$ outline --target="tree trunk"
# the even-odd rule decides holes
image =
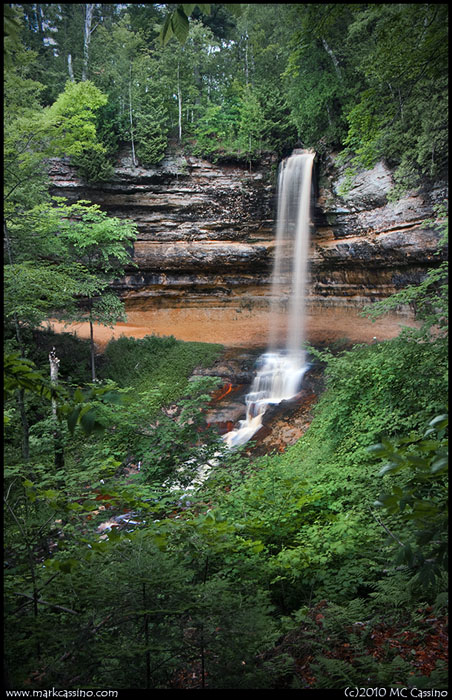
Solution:
[[[332,61],[337,75],[340,80],[342,80],[342,76],[338,60],[332,50],[329,46],[327,42],[323,37],[322,39],[322,43],[326,52],[328,53]]]
[[[199,106],[201,103],[201,99],[203,84],[198,64],[193,67],[193,75],[197,91],[194,101],[196,106]],[[208,95],[210,99],[210,85],[208,82]]]
[[[245,36],[245,75],[246,85],[250,84],[249,83],[249,68],[248,47],[248,34],[246,31]]]
[[[92,379],[93,383],[96,379],[95,362],[95,350],[94,339],[93,324],[91,320],[89,321],[90,325],[90,340],[91,362],[91,369]]]
[[[72,61],[72,57],[71,53],[68,53],[67,61],[68,65],[68,69],[69,77],[72,82],[75,82],[74,74],[73,70]]]
[[[84,37],[84,52],[82,76],[82,81],[86,81],[88,73],[89,53],[89,48],[92,31],[92,23],[93,15],[95,4],[86,4],[85,7]]]
[[[56,398],[52,395],[52,412],[54,424],[54,429],[53,433],[54,441],[54,456],[55,466],[58,470],[64,467],[64,449],[62,435],[58,424],[57,409],[57,403]],[[54,347],[49,354],[50,370],[51,387],[56,388],[58,384],[58,372],[60,360],[56,356]]]
[[[149,647],[149,619],[147,614],[145,612],[144,619],[144,629],[145,649],[146,647],[145,656],[146,678],[146,689],[151,689],[151,657]],[[146,585],[144,582],[142,585],[143,604],[143,608],[146,609]]]
[[[37,584],[35,566],[35,557],[33,551],[33,546],[29,539],[26,531],[23,526],[23,525],[5,498],[4,499],[5,505],[16,523],[22,536],[27,555],[29,567],[32,589],[33,594],[32,598],[33,602],[33,614],[36,627],[37,629],[37,620],[39,612],[38,608],[39,592]],[[41,659],[41,645],[38,637],[36,641],[36,652],[38,661]],[[27,498],[25,501],[25,522],[28,522],[28,515]]]
[[[36,4],[35,7],[36,18],[38,31],[41,38],[42,38],[43,33],[42,16],[42,10],[40,6],[40,4]]]
[[[205,670],[205,650],[204,629],[204,625],[201,621],[200,636],[201,674],[201,688],[205,690],[205,679],[206,675]],[[209,564],[209,560],[206,556],[205,564],[203,581],[203,585],[205,588]]]
[[[178,83],[177,87],[178,103],[178,140],[181,144],[182,136],[182,98],[180,80],[180,60],[179,58],[177,69],[177,75]]]
[[[132,97],[132,65],[130,62],[129,90],[129,109],[130,131],[131,142],[132,154],[132,159],[134,168],[137,164],[135,153],[134,137],[133,120]]]

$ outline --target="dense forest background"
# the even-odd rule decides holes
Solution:
[[[95,85],[97,102],[78,107],[90,111],[97,135],[76,157],[86,177],[108,179],[112,169],[108,167],[121,142],[130,142],[141,164],[154,165],[161,160],[169,140],[176,140],[193,153],[212,156],[237,155],[254,158],[266,150],[283,155],[290,151],[297,140],[319,152],[347,147],[362,164],[369,165],[381,156],[398,168],[399,181],[411,184],[417,177],[444,175],[447,162],[447,108],[448,10],[446,4],[264,4],[183,6],[191,15],[189,23],[183,11],[170,5],[136,4],[15,4],[22,19],[22,51],[16,45],[9,75],[15,94],[26,88],[28,106],[50,108],[77,84],[85,81],[85,95]],[[186,41],[180,44],[167,27],[165,46],[160,37],[172,9],[175,30]]]
[[[114,219],[86,200],[70,205],[49,195],[48,159],[68,156],[88,183],[111,178],[120,147],[127,146],[135,163],[152,168],[173,148],[215,160],[253,163],[269,152],[283,158],[299,143],[321,154],[340,152],[353,169],[384,159],[395,172],[394,199],[404,190],[446,179],[448,128],[447,101],[448,13],[447,4],[246,4],[232,5],[68,4],[6,4],[5,9],[4,145],[5,538],[5,681],[8,688],[343,688],[351,686],[446,688],[447,518],[447,264],[432,265],[423,282],[371,307],[373,316],[410,303],[420,323],[394,340],[351,348],[308,349],[326,380],[306,435],[283,453],[257,457],[249,447],[230,452],[202,419],[216,385],[214,378],[192,378],[195,367],[210,367],[223,350],[218,346],[153,337],[114,340],[99,357],[92,343],[41,329],[48,316],[113,325],[124,315],[123,303],[111,290],[111,281],[123,275],[137,231],[133,221]],[[441,249],[448,244],[445,202],[430,222],[439,230]],[[209,478],[186,495],[199,466],[209,463]]]

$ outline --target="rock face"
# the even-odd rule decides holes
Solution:
[[[135,267],[117,284],[129,310],[145,310],[151,307],[170,308],[182,306],[252,308],[268,308],[276,210],[276,161],[270,158],[252,171],[238,164],[213,164],[205,160],[179,155],[168,156],[157,168],[147,169],[132,166],[126,151],[118,159],[115,175],[111,182],[99,185],[88,185],[79,178],[74,168],[65,160],[53,160],[49,166],[53,193],[71,200],[89,199],[113,216],[134,219],[140,233],[134,247]],[[435,254],[440,234],[425,220],[433,216],[433,206],[447,198],[446,184],[441,182],[432,190],[411,192],[395,203],[387,200],[393,184],[392,173],[383,162],[348,179],[345,165],[338,165],[337,157],[333,154],[316,163],[310,269],[309,301],[312,307],[351,305],[356,307],[387,296],[402,287],[422,280],[428,267],[441,259]]]
[[[447,183],[439,183],[431,189],[414,191],[393,202],[388,197],[394,185],[390,169],[384,163],[378,162],[373,169],[359,172],[347,182],[345,165],[338,166],[337,157],[331,154],[319,167],[318,190],[315,207],[315,229],[311,262],[312,275],[311,292],[313,299],[328,304],[341,304],[346,298],[358,305],[387,296],[409,284],[417,284],[424,278],[427,268],[440,261],[445,254],[435,255],[438,247],[439,231],[427,221],[435,217],[434,206],[443,202],[447,197]]]
[[[155,170],[133,167],[128,156],[123,154],[118,160],[115,176],[111,182],[94,186],[83,183],[67,161],[52,160],[50,171],[53,194],[64,196],[71,202],[83,198],[98,204],[112,216],[134,219],[140,234],[134,246],[134,257],[137,267],[131,269],[119,286],[128,308],[145,309],[153,300],[160,305],[173,305],[179,301],[192,304],[208,304],[213,300],[221,299],[226,303],[239,294],[262,296],[261,286],[268,287],[271,270],[274,201],[275,193],[268,177],[272,164],[276,170],[276,164],[269,162],[257,171],[250,172],[246,168],[227,164],[218,167],[205,160],[170,155]]]

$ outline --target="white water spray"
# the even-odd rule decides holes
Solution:
[[[239,422],[239,427],[222,436],[230,448],[244,444],[261,428],[264,413],[270,404],[278,404],[295,396],[299,393],[303,376],[308,368],[303,347],[305,327],[305,296],[310,233],[310,209],[312,170],[315,154],[309,151],[296,151],[281,163],[278,180],[278,198],[275,259],[272,277],[272,301],[268,351],[259,358],[257,372],[250,391],[246,396],[246,419]],[[285,338],[281,338],[280,325],[281,306],[284,301],[284,288],[290,285],[287,334]]]

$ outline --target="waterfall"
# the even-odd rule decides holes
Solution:
[[[310,233],[310,209],[312,170],[315,154],[309,151],[296,151],[281,163],[278,176],[278,192],[275,261],[272,276],[271,313],[267,352],[258,359],[257,370],[250,392],[246,396],[246,419],[239,422],[239,427],[223,436],[224,441],[231,447],[245,444],[261,427],[264,414],[270,404],[276,404],[293,397],[300,391],[303,376],[308,368],[303,347],[305,328],[305,296]],[[280,329],[280,320],[286,298],[286,288],[289,288],[287,329],[284,337]]]

